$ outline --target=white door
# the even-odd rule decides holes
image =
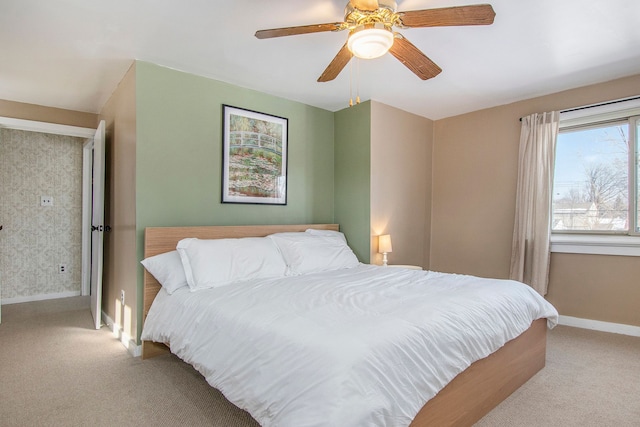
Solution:
[[[93,147],[92,198],[92,222],[91,245],[91,283],[90,287],[91,301],[91,311],[93,316],[96,330],[101,328],[101,304],[103,265],[104,219],[104,197],[105,175],[105,122],[101,121],[95,133]]]

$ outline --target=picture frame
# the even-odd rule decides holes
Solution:
[[[288,119],[228,105],[223,105],[222,203],[264,204],[287,205],[288,130]]]

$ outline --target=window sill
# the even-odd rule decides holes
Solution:
[[[556,253],[567,253],[626,256],[640,256],[640,236],[587,235],[565,234],[552,234],[550,239],[551,243],[551,252]]]

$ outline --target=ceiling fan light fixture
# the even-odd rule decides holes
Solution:
[[[387,53],[393,44],[394,40],[394,35],[391,30],[387,28],[381,23],[376,23],[372,25],[361,25],[355,28],[350,34],[347,45],[349,49],[356,57],[364,59],[372,59],[377,58]]]

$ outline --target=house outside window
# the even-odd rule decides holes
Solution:
[[[552,241],[552,252],[591,253],[633,255],[640,255],[640,98],[562,112],[556,148],[551,221]]]

